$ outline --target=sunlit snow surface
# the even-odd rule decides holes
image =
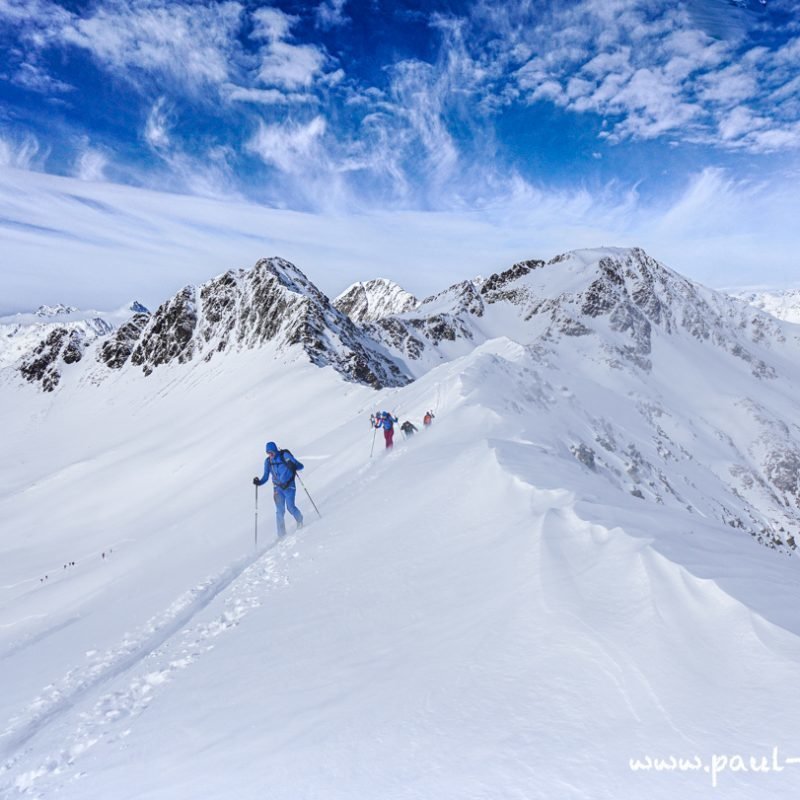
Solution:
[[[52,395],[9,384],[0,386],[0,413],[6,421],[0,468],[0,796],[80,799],[281,798],[780,798],[791,797],[798,783],[800,701],[794,688],[800,660],[797,559],[768,549],[710,515],[729,451],[712,433],[738,411],[733,398],[757,385],[744,362],[719,392],[723,352],[709,347],[687,368],[688,335],[672,349],[655,340],[659,374],[651,379],[591,360],[589,338],[564,339],[553,363],[508,338],[489,338],[465,356],[435,367],[410,386],[377,393],[266,347],[210,361],[161,367],[146,379],[132,369],[97,379],[91,368],[70,371]],[[694,457],[678,457],[670,478],[694,513],[674,502],[646,502],[598,477],[569,450],[598,432],[597,419],[616,419],[636,442],[651,435],[641,410],[646,391],[661,394],[664,429]],[[269,486],[259,490],[259,549],[254,548],[254,486],[268,438],[290,448],[306,466],[301,477],[324,516],[318,519],[301,487],[297,497],[310,525],[276,543]],[[436,411],[434,425],[386,453],[369,426],[369,413],[383,408],[418,424],[427,409]],[[701,767],[688,772],[633,771],[629,760],[676,756]],[[779,383],[769,400],[788,415],[797,395]],[[783,771],[732,771],[762,757]],[[752,420],[742,411],[742,438]]]

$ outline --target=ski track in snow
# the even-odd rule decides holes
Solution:
[[[42,779],[63,776],[79,757],[100,741],[112,743],[125,737],[131,730],[114,733],[108,730],[112,725],[137,716],[151,703],[158,689],[214,647],[213,640],[238,624],[249,613],[262,604],[261,593],[265,584],[269,587],[286,585],[289,579],[277,569],[278,562],[294,558],[294,535],[278,540],[255,554],[239,559],[218,575],[199,584],[183,594],[162,613],[154,617],[136,634],[125,637],[119,647],[106,651],[88,666],[71,669],[58,684],[50,684],[0,735],[0,797],[42,792]],[[139,666],[125,687],[103,694],[90,710],[80,712],[78,722],[65,733],[62,746],[36,766],[24,764],[26,754],[25,745],[63,719],[95,690]],[[191,625],[192,621],[218,597],[235,583],[235,589],[226,600],[223,611],[210,621]],[[282,543],[289,546],[276,549]],[[167,654],[168,649],[178,654]]]

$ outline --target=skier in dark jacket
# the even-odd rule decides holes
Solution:
[[[381,411],[375,418],[374,427],[383,429],[386,447],[386,449],[391,449],[393,446],[394,423],[398,423],[398,419],[386,411]]]
[[[401,426],[401,430],[405,436],[407,438],[413,435],[418,429],[410,421],[406,420]]]
[[[284,518],[286,508],[296,520],[298,529],[303,526],[303,516],[295,504],[295,496],[296,492],[295,479],[296,473],[305,467],[287,450],[279,450],[274,442],[267,442],[266,447],[267,457],[264,464],[264,472],[262,478],[254,477],[253,482],[256,486],[264,485],[272,476],[273,486],[273,496],[276,507],[276,519],[278,536],[282,537],[286,534]]]

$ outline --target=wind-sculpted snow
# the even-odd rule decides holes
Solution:
[[[795,532],[800,524],[800,425],[792,395],[800,377],[792,371],[765,383],[733,362],[720,362],[715,352],[686,340],[667,351],[661,342],[654,365],[646,369],[630,362],[609,372],[606,348],[596,347],[576,352],[571,339],[565,337],[523,346],[503,338],[490,341],[475,349],[460,377],[465,397],[495,411],[499,417],[518,427],[521,438],[538,444],[532,450],[543,467],[540,480],[569,460],[583,470],[569,480],[593,486],[591,491],[607,497],[610,490],[636,499],[652,509],[668,508],[694,519],[711,519],[749,535],[762,544],[788,552],[796,548]],[[759,404],[747,397],[755,387],[761,387]]]
[[[160,614],[146,623],[141,630],[126,634],[116,647],[102,653],[93,653],[89,664],[72,669],[11,722],[0,738],[0,793],[4,796],[40,789],[43,780],[61,773],[100,741],[121,741],[125,734],[119,730],[120,723],[127,724],[155,702],[159,690],[213,648],[213,640],[240,624],[245,616],[261,605],[265,592],[286,582],[281,565],[289,556],[287,552],[270,553],[276,546],[273,542],[184,593]],[[43,759],[41,764],[25,770],[14,769],[25,754],[26,744],[44,732],[57,728],[73,707],[119,678],[128,684],[121,690],[108,691],[97,697],[90,712],[82,714],[80,724],[62,739],[57,750]],[[223,597],[224,607],[209,620],[198,620],[202,612],[219,597]],[[11,772],[17,772],[12,784],[5,782],[3,776]]]

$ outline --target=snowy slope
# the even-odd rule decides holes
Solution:
[[[779,537],[772,483],[730,484],[730,466],[743,458],[757,477],[767,451],[797,436],[795,343],[781,324],[750,316],[680,281],[645,293],[636,277],[597,271],[597,254],[579,253],[550,266],[568,265],[548,280],[540,267],[493,287],[520,300],[519,307],[485,302],[483,316],[464,320],[487,335],[464,355],[442,362],[409,385],[375,391],[308,362],[301,343],[234,349],[223,358],[167,361],[147,376],[128,366],[90,382],[95,365],[76,365],[52,393],[0,383],[0,414],[12,420],[0,468],[0,662],[5,690],[0,695],[0,797],[82,798],[296,798],[300,797],[485,798],[785,798],[795,790],[800,767],[787,764],[781,772],[643,772],[630,769],[630,758],[700,757],[709,766],[716,755],[799,757],[794,738],[800,703],[792,689],[800,659],[796,557],[759,545],[757,522]],[[297,497],[310,525],[275,544],[268,489],[259,490],[260,551],[253,551],[254,474],[260,472],[267,438],[290,447],[307,466],[301,476],[324,515],[316,517],[302,488]],[[368,425],[369,413],[383,407],[416,422],[428,406],[436,411],[435,425],[384,454]],[[603,315],[585,311],[587,275],[592,293]],[[634,293],[650,330],[626,303]],[[797,501],[786,495],[784,513],[789,520]],[[506,334],[489,336],[505,315]],[[549,297],[547,311],[528,313]]]

